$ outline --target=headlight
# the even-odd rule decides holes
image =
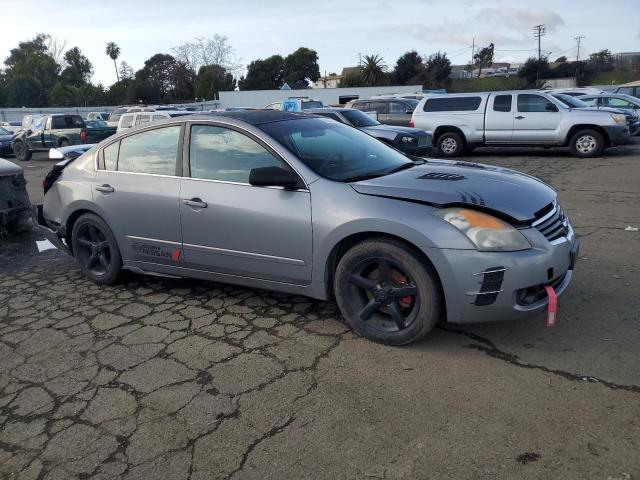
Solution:
[[[448,208],[434,212],[438,216],[455,227],[467,236],[477,249],[483,251],[517,251],[531,248],[530,244],[524,236],[515,228],[499,219],[489,215],[473,210],[458,208]]]
[[[611,116],[613,120],[615,123],[623,125],[626,124],[626,119],[625,115],[621,114],[611,114]]]
[[[402,138],[401,136],[401,143],[413,143],[417,142],[417,139],[414,137],[407,136],[403,136]]]

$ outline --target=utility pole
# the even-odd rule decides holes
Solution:
[[[579,60],[580,48],[581,40],[585,38],[585,36],[584,35],[581,35],[574,37],[577,42],[576,68],[575,75],[576,86],[577,86],[578,78]]]
[[[539,24],[533,27],[534,34],[534,38],[538,39],[538,61],[536,79],[536,84],[539,79],[540,66],[541,60],[541,39],[546,33],[546,28],[544,24]]]
[[[471,71],[470,72],[470,76],[473,77],[473,70],[474,60],[475,42],[475,38],[473,38],[472,41],[471,59],[470,66]]]

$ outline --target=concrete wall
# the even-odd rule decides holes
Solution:
[[[374,95],[397,93],[413,93],[422,91],[422,85],[405,86],[366,87],[319,89],[293,90],[275,90],[241,91],[219,92],[221,108],[238,107],[261,108],[270,103],[286,99],[292,96],[307,96],[321,101],[326,105],[338,104],[340,95],[358,95],[359,98],[369,98]]]

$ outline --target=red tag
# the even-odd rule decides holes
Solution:
[[[545,288],[548,298],[547,316],[546,323],[546,327],[551,327],[555,326],[557,320],[558,306],[557,300],[557,296],[554,290],[551,286],[545,286]]]
[[[172,253],[172,260],[175,262],[179,261],[181,253],[182,252],[178,249],[174,249]]]

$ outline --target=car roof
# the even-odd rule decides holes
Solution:
[[[315,113],[328,112],[326,113],[334,112],[355,111],[360,111],[360,110],[352,108],[344,107],[325,107],[321,108],[318,108],[306,109],[305,112],[310,113]]]
[[[194,114],[181,118],[186,120],[191,119],[214,119],[222,117],[234,119],[242,121],[252,125],[256,125],[303,118],[314,118],[314,116],[306,113],[290,112],[274,110],[247,110],[243,111],[214,112],[199,114]]]

